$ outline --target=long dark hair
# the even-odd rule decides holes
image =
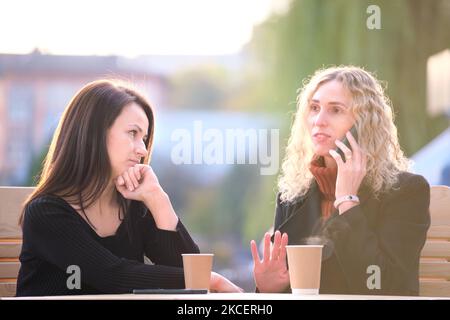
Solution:
[[[36,188],[25,202],[24,208],[32,201],[42,195],[55,195],[69,200],[69,203],[78,205],[89,223],[95,228],[90,222],[84,211],[98,199],[106,188],[111,178],[112,170],[106,144],[108,130],[122,111],[124,107],[133,102],[139,105],[147,115],[149,125],[145,144],[147,151],[146,157],[142,159],[140,163],[148,163],[151,153],[154,129],[154,116],[151,106],[143,96],[124,83],[114,80],[98,80],[85,85],[72,99],[63,113],[53,137],[49,150],[44,161],[43,169]],[[116,197],[121,212],[125,217],[130,203],[117,190]],[[24,212],[23,210],[19,219],[19,224],[23,226]]]

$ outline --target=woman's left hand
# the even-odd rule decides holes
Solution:
[[[210,291],[213,292],[234,293],[244,293],[243,289],[239,287],[223,276],[215,272],[211,272],[210,285]]]
[[[351,145],[352,151],[345,144],[338,140],[335,143],[343,152],[345,156],[345,162],[336,151],[332,149],[329,151],[330,155],[334,158],[337,164],[338,168],[335,194],[336,198],[347,195],[357,195],[360,186],[366,174],[367,159],[367,155],[360,147],[350,132],[346,132],[346,136]]]

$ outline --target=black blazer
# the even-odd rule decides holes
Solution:
[[[429,206],[430,196],[429,183],[421,176],[402,172],[394,189],[382,195],[376,200],[367,188],[361,187],[359,192],[360,204],[339,215],[337,209],[326,222],[321,221],[320,192],[315,180],[306,194],[292,202],[281,203],[278,193],[274,229],[288,233],[289,244],[324,243],[320,293],[337,294],[373,294],[396,295],[418,295],[419,291],[418,273],[420,253],[426,239],[426,234],[430,224]],[[381,278],[380,288],[368,289],[368,282],[373,285],[373,270],[367,268],[372,265],[379,266]]]

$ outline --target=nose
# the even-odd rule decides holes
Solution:
[[[320,127],[326,126],[328,121],[326,113],[324,109],[321,109],[315,116],[314,121],[314,125]]]
[[[140,158],[145,157],[147,154],[147,150],[144,142],[142,141],[136,145],[135,149],[136,155]]]

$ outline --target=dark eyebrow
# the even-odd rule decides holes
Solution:
[[[327,104],[339,105],[344,107],[348,107],[346,105],[340,102],[336,101],[331,101]],[[316,99],[311,99],[311,101],[316,103],[320,103],[320,101]]]
[[[136,124],[130,124],[130,126],[133,126],[137,128],[139,132],[143,132],[142,128],[138,125]]]

